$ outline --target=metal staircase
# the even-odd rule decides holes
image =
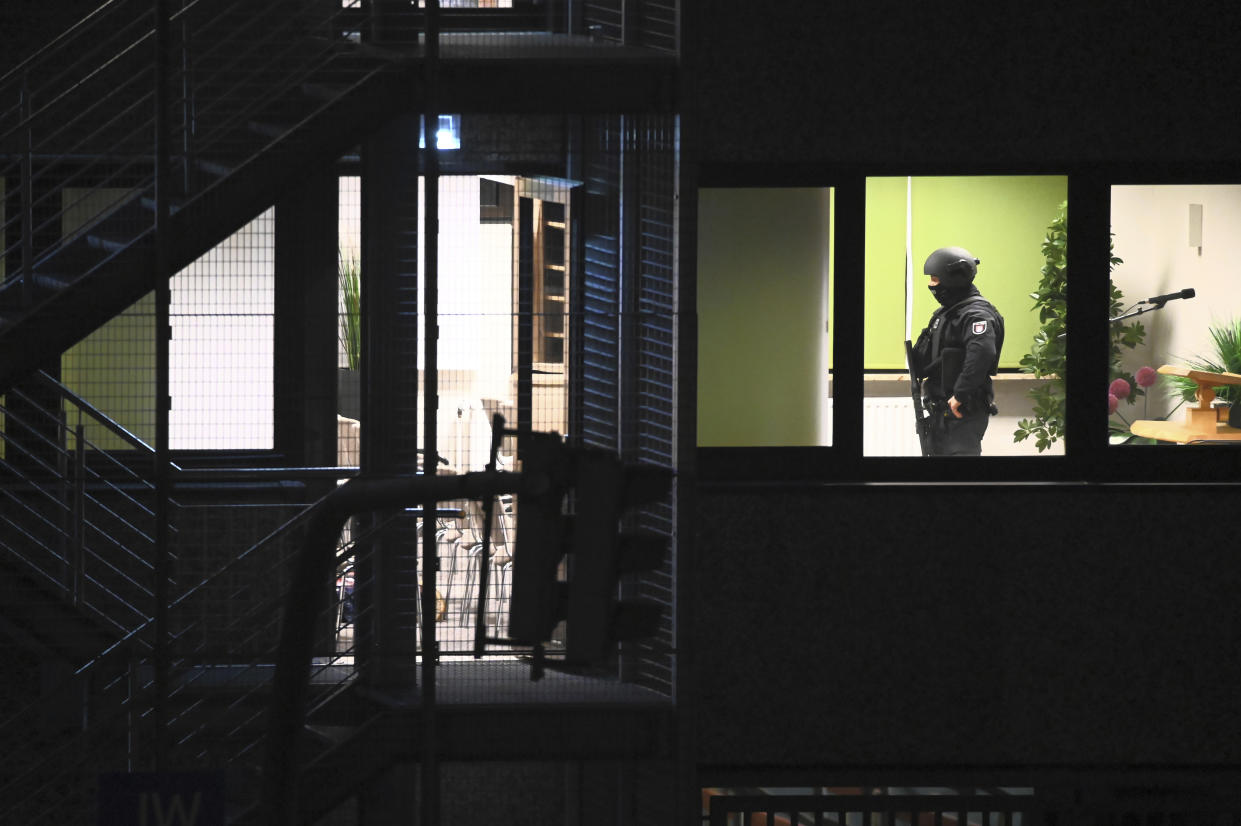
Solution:
[[[171,662],[167,695],[155,692],[152,576],[153,484],[141,467],[153,467],[153,450],[39,370],[274,203],[310,167],[331,163],[393,118],[419,109],[421,49],[416,31],[399,51],[368,44],[360,2],[312,0],[111,0],[0,80],[0,394],[4,448],[0,463],[0,618],[32,648],[72,665],[65,680],[0,716],[0,739],[17,745],[0,763],[0,823],[93,823],[100,773],[147,770],[153,741],[167,744],[165,769],[205,769],[227,773],[234,820],[253,811],[278,631],[291,557],[302,545],[314,502],[254,502],[253,490],[203,507],[220,520],[252,519],[254,540],[211,550],[223,564],[191,572],[179,523],[169,620]],[[411,713],[386,709],[352,692],[365,653],[333,622],[319,630],[311,681],[299,817],[327,811],[396,759],[416,759]],[[592,111],[604,76],[631,107],[668,100],[672,60],[665,54],[651,64],[588,59],[572,74],[546,60],[532,62],[534,74],[572,93],[544,92],[543,106],[550,111]],[[505,63],[467,71],[457,65],[456,82],[478,86],[482,71],[495,89],[468,99],[477,110],[528,93],[528,80]],[[592,50],[621,30],[620,22],[595,21],[589,7],[582,23]],[[339,557],[367,570],[366,534],[357,529]],[[98,448],[78,420],[103,429],[126,447],[119,454]],[[34,726],[49,705],[77,712]],[[173,521],[188,522],[189,508],[178,505]]]
[[[257,542],[221,553],[229,561],[200,579],[184,576],[174,583],[170,620],[172,661],[168,697],[154,691],[151,549],[153,484],[133,466],[153,467],[153,451],[38,370],[271,205],[310,166],[332,163],[378,126],[416,103],[408,64],[357,43],[358,10],[331,3],[172,0],[163,6],[146,0],[112,0],[0,80],[0,393],[4,397],[1,577],[6,629],[45,659],[68,663],[66,677],[0,721],[7,742],[22,742],[1,774],[3,822],[46,823],[92,822],[100,772],[146,769],[154,741],[165,742],[170,767],[208,767],[225,771],[240,788],[255,785],[256,745],[262,737],[285,558],[300,542],[303,507]],[[353,677],[332,640],[315,670],[315,709],[337,698]],[[96,448],[72,421],[82,415],[123,443],[124,461]],[[35,724],[50,706],[67,710],[49,725]],[[269,599],[254,598],[257,583],[271,584]],[[166,264],[158,267],[159,241],[165,242]],[[167,202],[166,223],[159,227],[159,207]]]
[[[97,783],[102,774],[150,770],[154,744],[161,741],[166,758],[162,771],[213,771],[228,776],[232,820],[255,810],[280,615],[287,594],[289,562],[305,542],[305,529],[317,506],[274,506],[265,509],[248,502],[234,515],[227,512],[238,505],[221,502],[215,507],[234,519],[254,518],[254,510],[275,526],[254,544],[227,554],[229,562],[201,579],[182,576],[169,609],[171,664],[168,696],[158,697],[154,683],[154,621],[148,618],[102,648],[22,709],[6,709],[0,720],[0,733],[22,759],[0,771],[0,822],[57,824],[96,821]],[[345,755],[349,766],[330,759],[336,770],[369,773],[382,768],[381,755],[341,744],[367,716],[348,691],[356,679],[355,646],[339,625],[329,620],[317,632],[306,722],[321,731],[334,726],[335,741],[307,728],[305,754],[321,765],[325,754]],[[327,807],[350,789],[320,789],[307,800]],[[36,723],[50,706],[76,710],[49,726]],[[279,513],[294,514],[279,522]]]
[[[411,74],[402,60],[356,43],[356,9],[287,0],[256,4],[230,0],[170,0],[167,21],[157,20],[150,0],[113,0],[0,80],[0,173],[4,194],[0,297],[0,393],[35,368],[44,365],[189,263],[269,206],[310,165],[332,162],[380,124],[415,103]],[[166,273],[157,268],[157,178],[168,204]]]

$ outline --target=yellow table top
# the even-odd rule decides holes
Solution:
[[[1198,428],[1192,429],[1183,423],[1153,420],[1136,420],[1130,424],[1130,431],[1138,436],[1182,444],[1200,440],[1218,440],[1241,441],[1241,428],[1233,428],[1222,422],[1217,422],[1215,432],[1204,432]]]

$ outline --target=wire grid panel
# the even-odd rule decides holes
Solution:
[[[511,584],[512,549],[515,538],[512,497],[499,496],[493,517],[493,531],[485,550],[483,546],[483,505],[477,501],[441,502],[434,523],[438,568],[436,572],[435,637],[441,656],[459,655],[474,658],[479,629],[486,639],[495,640],[506,634]],[[352,664],[355,644],[366,636],[367,624],[378,620],[374,608],[374,566],[368,563],[372,549],[367,540],[377,532],[373,521],[350,519],[341,535],[332,607],[329,612],[335,624],[336,644],[334,652]],[[419,515],[416,531],[404,553],[407,558],[416,559],[420,600],[424,571],[422,563],[422,533],[425,524]],[[423,614],[420,607],[410,625],[419,656],[424,648]],[[512,656],[518,650],[508,646],[491,644],[486,653],[492,657]],[[480,617],[479,594],[487,590]]]
[[[360,313],[360,306],[349,296],[350,278],[358,277],[357,289],[361,289],[361,178],[357,176],[340,176],[338,180],[338,255],[340,282],[338,294],[339,329],[338,334],[338,368],[358,369],[351,358],[350,351],[352,330],[356,326],[360,334],[360,317],[350,318]]]
[[[172,279],[170,312],[172,328],[169,381],[172,404],[169,421],[172,449],[270,449],[273,443],[274,225],[274,209],[267,210]]]
[[[439,504],[443,510],[459,510],[461,516],[438,517],[436,539],[439,567],[436,577],[436,638],[441,655],[474,655],[476,639],[480,629],[487,639],[496,640],[506,635],[509,599],[511,594],[512,544],[515,539],[512,497],[498,497],[493,516],[493,528],[484,560],[483,533],[483,504],[474,500]],[[494,657],[512,656],[516,650],[508,646],[492,644],[486,647],[488,655]],[[479,614],[479,598],[486,587],[481,618]]]
[[[156,308],[153,294],[148,294],[65,352],[61,359],[62,381],[74,392],[89,401],[119,424],[149,444],[155,443],[155,322]],[[120,186],[93,190],[66,188],[61,193],[61,233],[70,236],[96,214],[129,195],[129,190]],[[106,449],[128,447],[103,427],[88,422],[86,437]]]
[[[169,389],[173,401],[170,416],[170,446],[174,449],[266,449],[272,446],[273,296],[273,212],[268,210],[178,274],[172,279]],[[151,293],[64,353],[60,364],[65,384],[132,433],[152,445],[155,440],[155,301]],[[93,423],[88,423],[87,437],[104,449],[128,447],[117,436]]]

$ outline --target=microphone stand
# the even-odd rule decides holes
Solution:
[[[1107,319],[1109,324],[1156,310],[1162,309],[1167,301],[1161,301],[1149,307],[1139,307],[1127,311],[1115,317]],[[1065,338],[1068,331],[1057,334],[1057,339]]]
[[[1140,307],[1127,311],[1116,317],[1108,319],[1109,323],[1113,323],[1122,320],[1156,310],[1162,309],[1166,305],[1166,300],[1147,307]]]

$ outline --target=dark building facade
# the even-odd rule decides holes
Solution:
[[[270,788],[252,753],[271,697],[207,689],[230,667],[266,687],[281,624],[251,618],[270,588],[284,587],[305,537],[307,507],[334,487],[324,466],[358,465],[361,473],[411,474],[432,441],[446,454],[454,367],[430,368],[434,348],[409,296],[428,295],[418,237],[454,196],[416,197],[419,178],[477,175],[514,187],[478,224],[512,226],[511,387],[502,409],[517,429],[564,429],[572,443],[676,468],[675,496],[645,515],[674,551],[624,588],[659,604],[661,624],[600,668],[529,680],[531,659],[469,659],[425,598],[419,555],[436,554],[445,582],[457,573],[443,548],[477,552],[458,525],[423,516],[356,523],[348,580],[361,606],[347,647],[318,625],[300,816],[330,823],[851,823],[845,812],[941,813],[963,822],[1235,813],[1241,730],[1232,691],[1241,675],[1235,597],[1241,572],[1224,529],[1237,509],[1236,449],[1223,445],[1111,446],[1096,389],[1107,382],[1109,194],[1113,185],[1238,184],[1236,10],[1108,3],[1048,7],[734,1],[515,5],[557,36],[545,52],[416,53],[415,70],[374,74],[307,130],[320,138],[260,156],[271,174],[219,195],[172,256],[183,267],[274,205],[274,443],[264,448],[171,453],[186,473],[109,483],[99,508],[154,543],[133,560],[93,545],[115,577],[101,584],[141,616],[99,631],[77,610],[57,638],[32,620],[35,602],[22,563],[35,522],[55,520],[30,502],[21,461],[8,451],[7,699],[13,708],[43,697],[49,720],[9,722],[15,746],[6,760],[6,799],[37,781],[36,809],[97,773],[211,770],[226,784],[230,818],[244,818]],[[866,180],[878,176],[1063,175],[1067,181],[1071,278],[1064,455],[958,461],[863,456]],[[698,191],[711,188],[831,188],[834,239],[832,444],[814,447],[698,447]],[[337,462],[335,179],[359,178],[359,253],[371,273],[358,459]],[[158,575],[154,499],[162,484],[173,484],[172,576],[210,582],[193,600],[124,599],[128,584]],[[32,775],[23,768],[41,751],[62,753],[114,694],[154,697],[122,713],[164,722],[165,741],[145,723],[107,717],[94,774],[69,760]],[[548,251],[559,222],[569,237],[564,358],[536,302],[563,298],[531,269],[561,261]],[[8,433],[28,410],[65,404],[41,395],[15,354],[4,358]],[[460,112],[461,154],[416,152],[419,115]],[[44,358],[79,340],[58,336],[56,314],[20,322],[37,332],[0,341],[11,355],[37,341]],[[162,612],[175,643],[111,660]],[[555,364],[564,363],[564,418],[539,427]],[[7,144],[6,215],[31,215],[16,196],[21,154]],[[64,24],[48,3],[41,19],[3,28],[50,41]],[[401,34],[359,24],[359,39],[384,61]],[[6,230],[6,279],[23,270],[21,227]],[[91,822],[99,795],[45,822]],[[430,618],[445,658],[422,657]],[[158,286],[154,277],[127,284],[133,300]],[[6,99],[6,134],[27,115]],[[441,405],[422,400],[428,382],[441,382]],[[81,390],[73,411],[101,405]]]

